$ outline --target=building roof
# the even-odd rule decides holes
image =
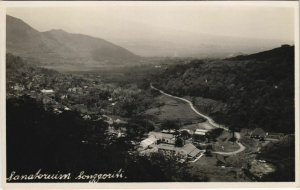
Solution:
[[[196,129],[195,133],[193,134],[200,135],[206,135],[206,134],[208,131],[209,130],[201,129]]]
[[[195,148],[196,150],[196,147],[192,144],[190,143],[185,145],[181,148],[186,151],[187,154],[191,153]]]
[[[117,119],[114,121],[118,124],[126,124],[127,122],[122,120],[118,118],[119,119]]]
[[[42,89],[41,92],[44,93],[53,93],[55,92],[51,89]]]
[[[275,133],[271,132],[266,135],[268,136],[284,136],[284,133]]]
[[[265,136],[266,134],[266,133],[263,129],[259,128],[257,128],[253,130],[251,134],[252,137],[252,135],[255,136]]]
[[[166,144],[159,144],[154,147],[156,147],[161,150],[165,150],[179,152],[181,154],[190,155],[188,156],[194,157],[198,155],[201,151],[202,150],[197,149],[193,144],[189,143],[190,144],[187,144],[183,147],[175,147],[174,145]]]
[[[165,130],[160,131],[163,133],[173,134],[177,131],[171,129],[169,130],[163,129]]]
[[[284,134],[282,133],[267,133],[266,138],[269,139],[280,140],[283,136],[284,138]]]
[[[178,151],[180,149],[174,146],[175,145],[163,144],[159,144],[155,146],[159,149],[174,151]]]
[[[200,150],[196,148],[197,149],[195,149],[191,152],[187,155],[190,155],[192,157],[194,157],[201,152]]]
[[[206,132],[205,133],[209,131],[210,130],[202,129],[196,129],[196,131],[202,132]]]
[[[150,138],[151,136],[155,137],[157,139],[164,139],[162,138],[166,139],[170,139],[174,138],[174,135],[165,133],[157,132],[151,132],[148,134]]]
[[[140,145],[144,147],[144,148],[147,147],[152,144],[156,142],[157,140],[157,139],[153,137],[148,137],[150,138],[145,139],[142,141],[141,141]]]
[[[196,148],[193,144],[189,143],[190,144],[183,145],[185,146],[181,148],[186,152],[187,156],[188,155],[192,157],[194,157],[201,152],[198,148]]]

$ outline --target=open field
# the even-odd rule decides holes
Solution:
[[[147,115],[153,116],[159,121],[157,122],[161,122],[165,120],[176,120],[180,121],[182,125],[202,122],[205,120],[204,119],[191,110],[188,104],[179,100],[162,95],[160,95],[154,99],[153,105],[151,109],[149,109],[144,113]]]
[[[210,130],[208,129],[217,128],[215,127],[223,128],[224,130],[220,136],[216,139],[216,143],[214,143],[213,148],[214,152],[218,154],[234,154],[242,151],[246,148],[239,142],[240,136],[241,135],[237,132],[234,133],[234,137],[238,140],[235,142],[230,141],[233,137],[232,135],[227,128],[216,123],[208,116],[204,115],[196,110],[193,105],[192,102],[183,98],[177,97],[166,93],[152,86],[152,84],[151,83],[151,88],[157,90],[159,90],[163,95],[167,95],[165,97],[159,96],[158,98],[163,100],[160,102],[158,102],[157,107],[170,106],[176,106],[171,109],[172,110],[167,110],[166,114],[167,113],[172,113],[173,110],[177,108],[177,106],[182,105],[182,101],[188,103],[190,110],[199,117],[208,120],[205,122],[201,122],[193,120],[191,118],[183,120],[181,119],[176,118],[181,124],[181,126],[188,125],[193,129],[194,128],[195,129],[200,128]],[[158,111],[154,113],[160,116],[160,111],[158,107]]]

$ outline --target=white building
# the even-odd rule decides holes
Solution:
[[[210,130],[200,129],[196,129],[196,132],[195,130],[194,135],[200,135],[205,136],[209,131]]]
[[[152,136],[148,138],[143,140],[142,142],[141,140],[140,146],[142,149],[146,149],[147,148],[151,145],[155,144],[157,141],[158,140],[154,137]]]
[[[55,92],[51,89],[46,90],[48,89],[42,89],[41,92],[47,94],[53,93]]]

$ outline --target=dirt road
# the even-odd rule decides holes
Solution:
[[[178,99],[185,102],[189,104],[190,107],[195,113],[204,118],[213,126],[217,128],[221,128],[227,131],[229,131],[229,129],[223,125],[218,124],[211,118],[210,117],[203,114],[198,111],[194,106],[192,102],[184,98],[179,97],[166,93],[163,91],[153,86],[151,82],[150,87],[153,89],[158,91],[162,94],[173,98]],[[212,152],[212,153],[224,155],[232,155],[236,154],[245,150],[245,146],[239,142],[240,137],[241,139],[240,133],[236,132],[234,134],[237,140],[236,139],[236,143],[239,145],[239,149],[235,151],[231,152],[222,152],[216,151],[218,152]]]

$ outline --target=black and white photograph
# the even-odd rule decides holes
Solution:
[[[91,6],[74,6],[70,3],[54,6],[7,6],[5,10],[5,29],[4,56],[5,92],[0,96],[5,97],[4,115],[5,123],[5,169],[4,178],[6,184],[70,183],[119,183],[188,182],[200,182],[204,184],[216,182],[285,182],[296,183],[297,151],[299,134],[297,113],[299,56],[298,43],[298,2],[241,3],[177,2],[98,2]]]

